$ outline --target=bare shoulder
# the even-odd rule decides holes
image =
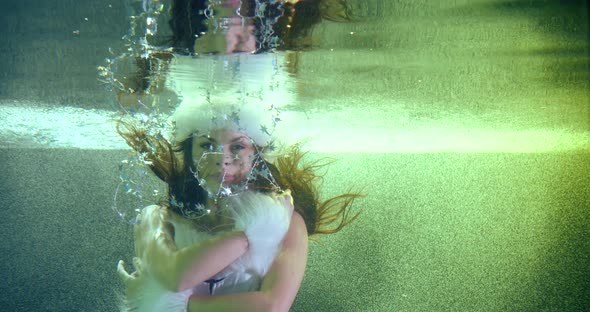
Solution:
[[[297,249],[307,249],[307,240],[308,242],[307,228],[304,220],[302,216],[297,212],[293,212],[290,224],[289,229],[283,243],[283,246],[288,248],[290,247],[292,248],[297,246]]]
[[[291,223],[280,252],[268,273],[264,278],[262,283],[261,290],[269,295],[268,299],[271,303],[274,311],[288,311],[292,304],[298,291],[302,281],[307,263],[308,243],[307,231],[305,223],[300,213],[294,212],[291,218]]]

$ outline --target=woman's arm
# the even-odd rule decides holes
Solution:
[[[178,249],[174,241],[174,229],[170,221],[170,213],[165,208],[157,206],[150,206],[143,209],[140,223],[135,229],[136,255],[142,259],[144,270],[151,274],[167,289],[174,291],[182,291],[202,282],[219,272],[245,253],[248,248],[248,240],[244,233],[240,231],[225,233],[186,248]]]
[[[193,295],[189,302],[189,311],[201,312],[214,311],[257,311],[288,311],[294,300],[302,281],[307,261],[308,243],[307,230],[302,217],[296,211],[291,218],[291,222],[280,252],[263,281],[261,291],[223,295],[205,296]]]

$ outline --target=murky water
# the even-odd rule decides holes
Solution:
[[[309,49],[252,55],[242,53],[198,58],[178,57],[165,72],[170,74],[157,98],[157,111],[168,113],[182,100],[202,97],[205,90],[220,94],[231,89],[277,102],[282,107],[285,130],[279,136],[290,141],[311,137],[307,147],[315,154],[339,158],[325,177],[325,196],[335,195],[356,186],[369,195],[357,204],[366,210],[350,227],[311,246],[307,272],[292,311],[489,311],[588,310],[589,227],[590,75],[588,3],[581,0],[483,0],[471,1],[349,0],[352,22],[321,21],[308,39]],[[121,181],[120,160],[130,157],[126,146],[114,132],[113,121],[126,106],[119,105],[115,91],[100,83],[97,68],[125,53],[130,24],[128,17],[141,9],[142,1],[25,0],[0,3],[0,69],[0,157],[5,163],[0,186],[0,271],[4,272],[0,305],[14,311],[113,311],[117,305],[112,290],[121,288],[114,270],[117,259],[133,257],[132,228],[120,221],[112,210],[114,192]],[[160,22],[156,32],[166,35],[166,22]]]

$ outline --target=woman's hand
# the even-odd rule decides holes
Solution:
[[[248,240],[248,251],[239,260],[232,263],[233,267],[239,270],[252,270],[261,276],[265,275],[268,268],[275,256],[288,229],[293,210],[289,191],[279,194],[266,194],[255,192],[245,192],[239,196],[231,197],[228,209],[232,209],[231,212],[235,221],[235,229],[244,232]]]
[[[193,295],[189,300],[188,311],[208,312],[223,311],[257,312],[264,311],[289,311],[301,284],[307,261],[308,243],[307,230],[304,220],[298,213],[294,213],[287,233],[278,256],[263,280],[260,291],[256,291],[209,296]]]
[[[226,47],[225,52],[229,54],[230,53],[247,52],[254,52],[256,49],[256,42],[255,37],[253,34],[254,30],[254,26],[244,26],[240,25],[234,25],[230,26],[225,35],[226,37]]]
[[[122,260],[119,261],[117,267],[117,272],[119,276],[125,285],[126,291],[127,296],[132,296],[140,291],[143,285],[145,279],[141,260],[137,257],[133,257],[133,264],[135,271],[130,274],[126,271],[125,266],[125,262]]]
[[[174,240],[175,229],[171,219],[171,212],[164,207],[153,205],[143,209],[139,217],[140,223],[135,226],[135,247],[138,258],[133,260],[137,271],[130,274],[123,268],[118,271],[124,282],[130,283],[130,291],[144,284],[147,279],[156,281],[165,289],[173,292],[182,291],[201,283],[210,277],[218,273],[245,253],[248,248],[248,240],[242,231],[234,231],[220,234],[191,245],[179,249]],[[143,259],[144,263],[138,260]]]

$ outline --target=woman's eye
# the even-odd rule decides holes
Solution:
[[[245,147],[242,145],[232,145],[232,150],[243,150]]]
[[[205,150],[212,150],[213,146],[212,143],[208,142],[204,142],[200,144],[200,147]]]

